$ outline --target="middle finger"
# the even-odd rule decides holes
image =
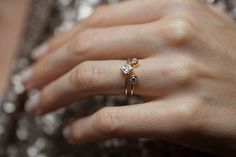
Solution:
[[[56,53],[52,53],[45,57],[23,72],[22,75],[23,82],[27,90],[28,89],[39,88],[52,81],[71,69],[78,64],[86,60],[95,60],[118,59],[124,59],[129,58],[135,56],[139,58],[144,58],[155,52],[160,48],[161,44],[161,29],[158,28],[159,26],[157,22],[154,23],[131,26],[126,26],[114,27],[103,29],[93,29],[87,30],[80,34],[71,41],[66,44],[60,49]],[[159,35],[157,35],[159,31]]]

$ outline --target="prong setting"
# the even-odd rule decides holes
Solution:
[[[138,77],[134,75],[133,75],[129,78],[129,82],[132,84],[136,84],[138,81]]]
[[[138,65],[138,59],[136,58],[131,58],[133,59],[128,59],[127,63],[131,65],[131,66],[135,66]]]

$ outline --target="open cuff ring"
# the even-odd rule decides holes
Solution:
[[[120,69],[123,73],[125,77],[125,95],[128,96],[133,96],[134,94],[135,85],[136,85],[138,81],[138,77],[134,74],[134,67],[135,69],[138,65],[138,59],[134,58],[132,59],[128,59],[126,64],[121,67]]]

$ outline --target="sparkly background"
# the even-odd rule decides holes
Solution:
[[[64,125],[71,119],[84,116],[90,114],[99,109],[105,106],[124,105],[142,102],[139,98],[132,98],[128,99],[121,96],[117,97],[109,96],[97,96],[91,97],[78,103],[73,104],[69,107],[47,115],[42,118],[36,118],[29,115],[24,112],[23,107],[28,94],[26,93],[21,94],[23,89],[20,83],[17,73],[33,62],[30,57],[31,50],[49,37],[71,27],[91,14],[95,7],[103,3],[115,3],[120,0],[49,0],[45,1],[41,0],[33,0],[31,15],[28,21],[28,27],[23,40],[22,47],[16,60],[16,64],[12,71],[11,83],[7,92],[1,103],[2,109],[0,112],[0,157],[10,156],[11,157],[76,157],[80,156],[85,157],[106,157],[110,156],[115,157],[127,156],[132,157],[189,157],[210,157],[211,155],[187,149],[177,145],[169,144],[163,141],[150,141],[142,139],[114,139],[101,142],[83,145],[68,145],[63,138],[61,131]],[[206,0],[207,3],[213,3],[227,10],[232,17],[236,19],[236,0]]]

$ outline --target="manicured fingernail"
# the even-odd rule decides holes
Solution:
[[[30,94],[29,99],[26,103],[25,110],[29,113],[35,112],[36,109],[39,104],[39,95],[40,95],[38,91],[34,90],[36,91],[32,91]]]
[[[67,140],[69,137],[70,127],[68,125],[63,131],[63,135]]]
[[[33,76],[33,72],[32,68],[28,67],[30,68],[28,68],[24,70],[20,73],[20,78],[21,80],[24,84],[31,80],[32,76]]]
[[[37,59],[44,55],[47,51],[49,47],[47,42],[44,43],[35,49],[34,49],[32,53],[32,57],[33,59]]]
[[[73,139],[71,136],[71,128],[72,127],[68,126],[63,130],[63,134],[64,138],[71,144],[75,144],[79,142],[74,140]]]

